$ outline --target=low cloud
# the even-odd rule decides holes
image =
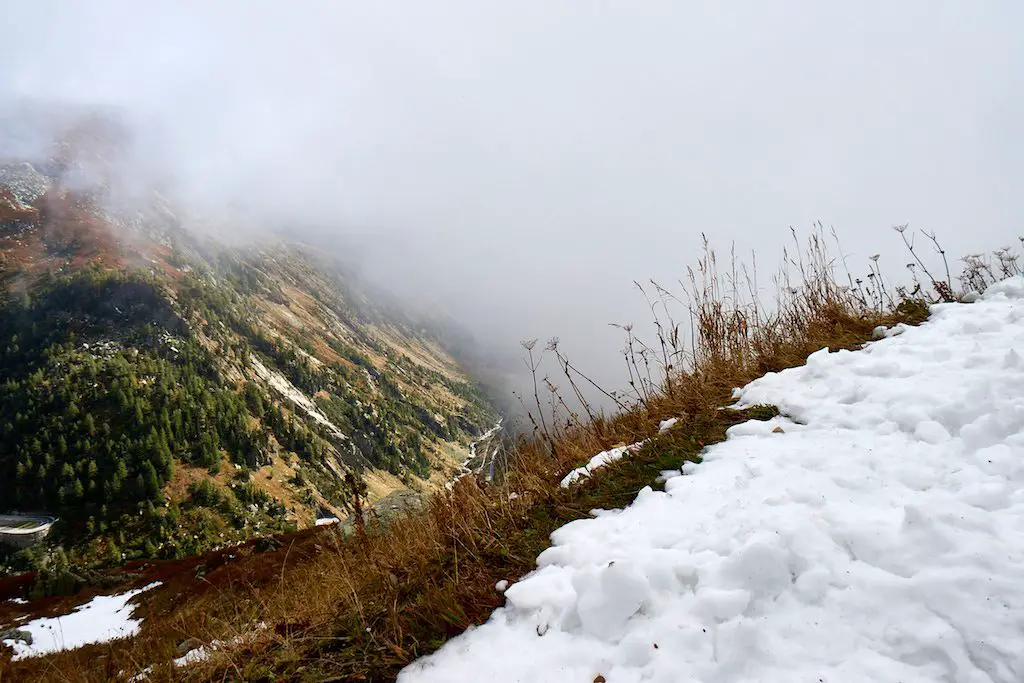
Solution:
[[[836,227],[852,263],[864,263],[872,252],[900,267],[906,258],[891,225],[905,222],[937,232],[952,255],[1014,243],[1024,217],[1022,99],[1014,85],[1024,80],[1024,44],[1018,39],[1024,8],[1013,3],[911,2],[894,3],[720,2],[327,2],[85,2],[34,0],[5,7],[0,55],[0,96],[6,104],[30,100],[115,109],[136,140],[124,179],[154,179],[198,210],[251,216],[281,232],[358,253],[363,274],[416,303],[441,306],[471,329],[481,344],[515,357],[519,339],[559,336],[566,351],[608,385],[621,384],[620,333],[607,323],[644,322],[650,313],[631,282],[653,278],[671,286],[699,254],[702,232],[720,249],[757,257],[763,272],[776,267],[791,225],[806,231],[816,219]],[[249,239],[265,226],[239,219],[233,239]]]

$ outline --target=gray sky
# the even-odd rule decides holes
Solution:
[[[878,252],[895,265],[907,261],[891,225],[901,223],[937,231],[952,255],[1011,244],[1024,229],[1024,131],[1024,40],[1024,5],[1014,0],[865,2],[747,1],[344,2],[339,0],[184,2],[0,0],[0,97],[29,96],[118,105],[139,132],[146,167],[174,180],[189,200],[210,206],[242,203],[304,232],[356,239],[368,250],[364,267],[405,294],[442,302],[489,343],[513,347],[520,338],[558,336],[576,359],[606,379],[618,378],[619,334],[606,323],[644,320],[647,308],[630,284],[635,279],[674,282],[697,257],[702,231],[721,249],[757,254],[762,272],[775,266],[790,226],[806,231],[815,219],[836,227],[854,264]]]

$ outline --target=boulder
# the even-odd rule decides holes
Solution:
[[[0,641],[19,641],[29,645],[33,645],[33,638],[31,632],[15,628],[0,632]]]

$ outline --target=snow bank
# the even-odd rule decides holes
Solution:
[[[6,640],[1,642],[14,650],[14,660],[75,648],[88,644],[99,643],[133,635],[138,632],[141,622],[132,618],[134,606],[127,603],[136,595],[160,585],[157,581],[138,589],[111,596],[97,596],[64,616],[39,618],[16,626],[17,630],[30,632],[33,641],[30,645],[22,641]]]
[[[505,591],[507,602],[487,623],[449,642],[442,650],[407,667],[398,679],[404,683],[491,681],[640,681],[775,682],[948,681],[960,683],[1017,683],[1024,678],[1024,282],[1020,278],[991,288],[977,303],[939,305],[928,324],[886,337],[859,352],[814,353],[803,367],[765,376],[737,392],[738,404],[773,403],[788,417],[733,426],[726,441],[706,450],[704,461],[667,480],[665,493],[644,488],[631,506],[571,523],[552,533],[553,545],[538,557],[538,569]]]

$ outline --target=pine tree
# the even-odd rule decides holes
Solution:
[[[145,496],[149,499],[154,499],[158,497],[161,491],[161,485],[155,469],[151,461],[147,461],[143,466],[142,475]]]
[[[83,419],[83,426],[86,432],[90,437],[95,435],[96,431],[96,425],[94,417],[91,413],[87,413]]]

